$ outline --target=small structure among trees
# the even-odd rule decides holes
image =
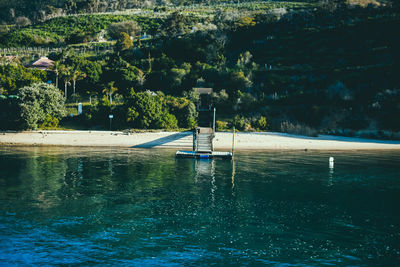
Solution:
[[[29,67],[33,69],[38,69],[48,71],[52,69],[55,63],[54,61],[46,57],[41,57],[41,58],[37,60],[32,63],[31,63]]]
[[[210,111],[211,109],[211,96],[213,92],[213,89],[211,88],[194,88],[195,92],[200,96],[197,108],[200,110],[205,110]]]
[[[211,88],[194,88],[194,90],[199,96],[199,100],[197,104],[197,109],[199,113],[199,118],[198,125],[201,127],[211,127],[212,118],[211,99],[213,91],[213,89]]]

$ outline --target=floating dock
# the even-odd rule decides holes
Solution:
[[[225,152],[215,151],[204,153],[205,152],[189,151],[177,151],[176,153],[176,157],[179,158],[190,158],[203,159],[222,158],[231,159],[233,155],[231,152]]]
[[[215,129],[216,109],[212,108],[211,99],[211,95],[213,91],[211,88],[194,88],[200,96],[200,100],[197,106],[197,110],[199,113],[199,121],[198,123],[199,127],[195,128],[193,132],[193,151],[176,151],[176,157],[181,158],[211,159],[212,158],[223,158],[230,159],[233,157],[234,145],[234,130],[233,133],[232,152],[226,152],[214,151],[214,147],[213,140],[215,136]]]

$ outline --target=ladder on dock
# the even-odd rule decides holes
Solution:
[[[194,144],[194,151],[202,153],[211,153],[214,149],[213,144],[214,132],[212,128],[204,127],[199,127],[195,129]]]
[[[214,151],[213,138],[214,140],[214,132],[213,128],[205,127],[196,127],[193,133],[193,151],[176,151],[176,158],[191,158],[204,159],[219,158],[232,159],[233,155],[233,150],[232,152],[228,152]]]
[[[215,136],[215,121],[216,109],[212,107],[211,98],[212,88],[197,88],[196,92],[197,91],[200,95],[200,99],[197,108],[199,114],[198,119],[198,127],[194,129],[193,134],[193,151],[176,151],[176,157],[190,158],[207,159],[218,157],[221,158],[232,158],[234,153],[228,152],[218,152],[214,151],[213,140]]]

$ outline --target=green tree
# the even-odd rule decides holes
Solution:
[[[126,114],[126,120],[129,126],[136,128],[147,129],[161,129],[165,128],[169,129],[178,128],[177,118],[169,112],[164,97],[161,95],[154,95],[149,92],[142,92],[136,93],[132,90],[130,95],[127,99],[125,106]]]
[[[119,88],[121,94],[125,96],[130,95],[130,88],[135,87],[141,87],[141,83],[145,81],[145,77],[140,75],[141,70],[122,59],[122,57],[118,55],[114,55],[114,57],[105,65],[104,72],[102,76],[103,84],[107,84],[110,82],[115,82],[115,86]]]
[[[76,92],[76,84],[77,80],[81,80],[85,78],[86,78],[86,74],[84,72],[77,69],[76,69],[72,72],[71,77],[73,84],[73,94],[77,93]]]
[[[61,66],[62,65],[60,61],[56,61],[50,69],[53,71],[56,76],[56,88],[58,88],[58,84],[60,72]]]
[[[185,76],[189,74],[191,69],[191,64],[189,63],[183,63],[180,68],[172,68],[169,72],[168,76],[169,80],[169,83],[172,88],[178,88],[182,85],[183,79],[184,81]]]
[[[256,127],[261,130],[263,130],[267,129],[267,121],[266,117],[262,116],[260,116],[256,122]]]
[[[68,92],[68,84],[69,86],[71,79],[72,81],[72,75],[71,68],[63,64],[62,63],[59,67],[60,71],[60,75],[64,82],[64,89],[65,97],[67,100]]]
[[[0,88],[2,88],[2,94],[14,94],[18,88],[36,83],[43,82],[47,80],[47,76],[46,72],[41,70],[35,69],[30,69],[23,66],[19,64],[13,63],[4,65],[0,65]]]
[[[88,33],[79,29],[77,29],[75,30],[67,36],[66,40],[65,40],[67,44],[74,44],[85,43],[89,42],[92,38],[91,34]]]
[[[113,39],[119,39],[121,33],[126,33],[130,36],[134,37],[140,34],[141,30],[141,27],[134,21],[122,21],[124,22],[113,23],[107,28],[107,32],[109,36]]]
[[[181,128],[192,128],[196,126],[197,125],[197,121],[198,113],[194,104],[194,103],[186,98],[182,97],[178,97],[166,96],[166,103],[169,109],[170,113],[174,115],[177,118],[178,122],[178,126]]]
[[[167,18],[164,24],[163,31],[162,33],[167,36],[172,37],[187,33],[191,24],[189,19],[186,16],[179,12],[174,12]]]
[[[84,61],[83,61],[81,66],[80,68],[86,75],[87,81],[93,84],[94,84],[98,83],[102,74],[102,65],[100,62],[94,61],[86,60]]]
[[[114,82],[110,82],[109,84],[108,82],[107,88],[106,86],[103,90],[103,94],[104,92],[108,98],[109,104],[111,107],[112,105],[112,97],[118,89],[117,87],[114,87]]]
[[[18,102],[19,110],[19,119],[21,123],[21,127],[24,129],[36,129],[39,124],[43,123],[47,120],[57,119],[57,121],[65,116],[66,116],[65,100],[59,90],[52,85],[44,83],[38,83],[30,86],[26,86],[19,89],[17,94],[19,98]]]
[[[133,47],[133,42],[129,35],[127,33],[123,32],[121,33],[120,33],[119,37],[116,43],[116,50],[119,52],[129,49]]]

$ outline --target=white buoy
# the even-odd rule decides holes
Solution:
[[[329,168],[334,168],[334,159],[335,158],[331,157],[329,159]]]

